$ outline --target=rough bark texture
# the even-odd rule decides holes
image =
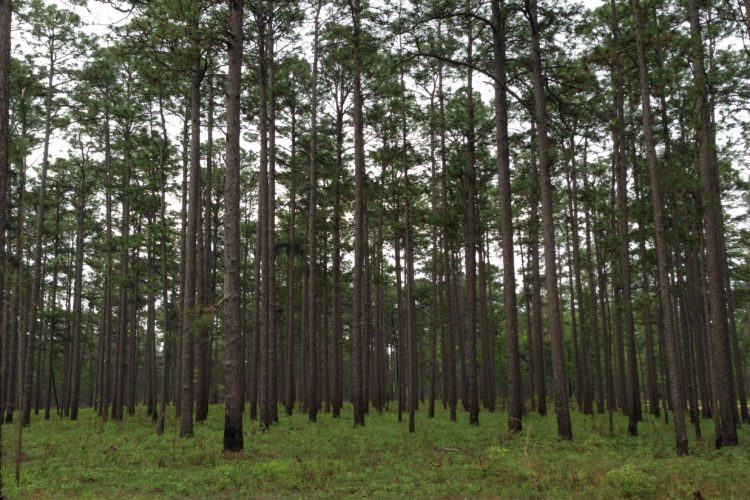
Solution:
[[[617,119],[615,129],[615,169],[617,201],[617,231],[619,243],[619,255],[620,281],[624,321],[624,331],[628,354],[628,365],[625,383],[626,389],[626,404],[625,411],[629,418],[628,430],[631,436],[637,435],[637,424],[639,416],[637,410],[639,395],[636,363],[635,332],[632,306],[631,287],[632,277],[629,254],[629,237],[626,165],[625,161],[624,118],[624,81],[622,64],[618,56],[615,66],[615,102]],[[620,40],[617,8],[615,0],[611,0],[613,42],[619,46]]]
[[[365,287],[364,259],[364,213],[366,208],[364,202],[365,165],[363,107],[363,101],[361,85],[362,59],[360,47],[361,43],[361,20],[362,6],[359,0],[350,0],[350,5],[353,23],[352,42],[353,76],[353,109],[355,172],[354,255],[354,267],[351,345],[351,392],[354,409],[354,426],[363,426],[365,422],[363,383],[362,337],[363,331],[362,319],[363,299]]]
[[[470,68],[467,73],[467,109],[468,119],[467,152],[468,160],[464,180],[466,192],[465,201],[465,266],[467,293],[468,321],[468,330],[465,345],[467,361],[467,398],[464,402],[469,412],[469,424],[478,425],[479,421],[479,409],[477,384],[476,351],[477,318],[476,307],[476,171],[475,167],[476,163],[475,123],[473,103],[473,72]],[[473,57],[473,32],[471,20],[468,25],[467,59],[472,65]]]
[[[558,286],[557,265],[554,230],[553,197],[550,172],[551,166],[549,155],[550,148],[547,130],[547,114],[540,46],[540,35],[537,14],[537,0],[525,0],[531,28],[532,83],[534,94],[539,161],[539,180],[541,197],[546,280],[549,317],[555,402],[559,435],[565,439],[572,439],[572,431],[568,403],[562,321]]]
[[[7,187],[10,171],[10,142],[11,134],[9,118],[10,112],[10,79],[11,57],[11,31],[12,9],[11,0],[7,0],[0,5],[0,228],[7,228],[8,220],[7,210],[8,200],[8,191]],[[2,368],[0,385],[5,384],[8,378],[9,370],[8,342],[11,335],[6,327],[7,323],[8,302],[6,298],[5,289],[7,277],[6,268],[6,231],[2,229],[0,233],[0,325],[3,329],[1,333],[3,353],[2,360]],[[6,392],[6,386],[0,389],[0,404],[4,411],[7,402],[5,398]],[[4,418],[3,411],[0,411],[0,424]]]
[[[197,46],[197,41],[193,41],[191,77],[191,110],[190,167],[188,191],[186,231],[185,264],[185,282],[182,309],[182,359],[180,393],[180,436],[192,436],[193,432],[194,338],[197,315],[196,306],[196,261],[199,211],[200,207],[200,131],[201,81],[203,77],[202,61]],[[198,20],[196,16],[192,29],[197,29]]]
[[[667,244],[662,210],[661,191],[659,184],[659,176],[650,103],[650,88],[643,28],[643,22],[639,0],[630,0],[634,16],[642,111],[642,118],[650,177],[657,260],[659,293],[665,348],[665,353],[670,385],[670,397],[674,420],[677,453],[681,455],[687,454],[688,450],[687,436],[684,418],[684,402],[681,396],[682,388],[682,377],[670,303],[669,276],[667,256]]]
[[[82,157],[79,171],[80,179],[78,198],[75,255],[75,270],[73,304],[73,356],[72,393],[70,413],[70,420],[77,420],[79,407],[81,374],[82,326],[82,297],[83,275],[84,243],[84,231],[86,195],[85,159]]]
[[[695,122],[698,147],[698,169],[700,175],[707,271],[707,287],[710,317],[709,325],[712,372],[717,390],[716,398],[719,404],[718,408],[714,408],[714,422],[716,430],[715,444],[717,448],[726,445],[738,445],[738,440],[735,417],[737,404],[733,390],[732,360],[730,355],[727,310],[727,298],[724,275],[727,271],[724,267],[722,260],[724,244],[721,234],[723,219],[718,182],[717,166],[714,162],[715,141],[712,128],[710,107],[708,97],[699,11],[696,0],[688,0],[692,40],[693,72],[696,89],[695,96]]]
[[[511,187],[511,179],[509,155],[508,120],[508,111],[506,91],[505,44],[505,9],[504,2],[500,0],[492,0],[492,6],[494,71],[496,164],[497,162],[500,214],[501,237],[503,264],[503,300],[505,315],[507,369],[508,427],[510,431],[521,431],[522,406],[520,356],[518,341],[517,297],[516,292]],[[544,392],[542,387],[540,394]]]
[[[226,390],[223,450],[235,452],[243,449],[243,440],[241,382],[242,374],[241,356],[242,336],[240,312],[240,163],[240,109],[241,75],[243,44],[243,0],[228,0],[229,16],[229,24],[231,36],[228,52],[229,62],[228,68],[226,105],[227,113],[226,169],[224,191],[225,213],[224,217],[225,241],[224,305],[225,383]]]
[[[308,357],[309,355],[307,374],[308,379],[307,384],[308,416],[309,422],[316,422],[318,409],[318,396],[317,325],[318,306],[317,301],[317,166],[317,85],[319,50],[319,19],[322,2],[318,1],[316,5],[313,50],[311,113],[310,142],[310,153],[308,217],[308,304],[307,308],[308,318]]]

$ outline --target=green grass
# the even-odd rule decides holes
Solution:
[[[479,427],[469,427],[467,414],[459,414],[459,423],[450,423],[447,412],[441,410],[434,420],[418,413],[416,434],[409,435],[406,423],[398,424],[395,413],[369,414],[365,428],[353,428],[350,408],[346,408],[341,419],[334,420],[327,414],[320,414],[318,424],[308,424],[306,415],[280,416],[280,423],[264,434],[255,423],[245,420],[245,453],[222,455],[223,407],[211,406],[208,422],[196,424],[194,438],[176,438],[176,421],[170,416],[165,434],[158,438],[142,407],[136,416],[119,423],[101,423],[90,409],[83,409],[78,423],[56,418],[46,422],[37,415],[24,433],[24,456],[20,487],[13,482],[13,452],[15,426],[3,428],[3,476],[6,494],[11,498],[118,497],[228,498],[241,497],[374,497],[378,498],[445,497],[561,498],[566,497],[611,498],[616,497],[690,498],[698,491],[705,498],[747,497],[750,493],[750,432],[741,429],[741,446],[719,450],[713,449],[710,420],[703,423],[706,442],[691,441],[690,457],[675,457],[673,429],[650,417],[639,426],[640,437],[630,438],[626,432],[627,420],[616,415],[614,435],[610,436],[606,416],[586,417],[574,413],[574,441],[568,442],[557,440],[555,416],[539,417],[533,414],[524,419],[524,431],[516,436],[506,433],[506,414],[482,412]]]

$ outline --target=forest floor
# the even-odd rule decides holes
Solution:
[[[626,418],[615,415],[614,434],[610,436],[607,415],[588,417],[573,412],[574,441],[567,442],[557,439],[555,416],[528,415],[521,434],[513,435],[506,432],[506,414],[481,412],[479,427],[469,427],[467,415],[459,413],[459,423],[451,423],[442,407],[434,419],[427,419],[426,410],[417,414],[415,435],[408,434],[406,420],[399,425],[395,412],[368,415],[365,428],[353,428],[350,406],[339,420],[321,412],[317,425],[308,423],[305,413],[287,417],[280,409],[280,422],[267,433],[260,432],[257,423],[245,421],[245,453],[228,455],[222,453],[223,407],[211,406],[207,422],[196,424],[194,438],[178,439],[175,418],[169,418],[165,434],[158,438],[144,408],[120,423],[102,423],[91,409],[82,409],[78,423],[55,417],[48,421],[33,415],[31,428],[24,431],[24,454],[20,487],[13,480],[15,426],[3,426],[2,465],[4,492],[9,498],[116,498],[120,497],[229,498],[256,496],[267,497],[377,497],[381,498],[446,497],[560,498],[565,497],[611,498],[615,497],[746,498],[750,495],[750,426],[741,429],[741,446],[716,450],[713,446],[711,421],[702,422],[706,440],[697,442],[691,437],[689,457],[679,458],[675,455],[673,428],[649,416],[639,427],[640,437],[628,437]]]

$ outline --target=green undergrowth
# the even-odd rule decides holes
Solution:
[[[672,427],[650,417],[639,426],[639,437],[627,436],[627,419],[615,415],[614,432],[611,436],[606,415],[588,417],[574,413],[574,441],[567,442],[557,439],[555,415],[525,417],[523,432],[513,435],[506,432],[506,414],[482,412],[479,427],[469,427],[467,414],[460,414],[458,423],[450,422],[446,411],[439,410],[434,419],[428,419],[424,411],[417,414],[416,432],[410,436],[406,422],[398,424],[395,412],[368,415],[365,428],[353,428],[351,408],[347,407],[339,420],[321,412],[317,424],[308,423],[306,415],[296,412],[291,418],[280,412],[280,422],[268,432],[261,432],[256,422],[245,420],[245,453],[222,454],[223,407],[211,406],[208,421],[196,424],[194,438],[177,438],[176,420],[170,415],[164,436],[158,437],[143,408],[122,422],[101,422],[90,408],[82,410],[78,423],[54,417],[48,422],[34,415],[30,429],[25,430],[21,483],[13,482],[13,453],[15,426],[3,428],[3,477],[6,495],[11,498],[116,498],[120,497],[223,498],[252,497],[364,497],[387,498],[429,497],[572,498],[746,498],[750,493],[750,435],[746,428],[740,431],[741,446],[717,450],[712,447],[711,421],[704,421],[705,442],[690,441],[690,457],[678,458],[673,451],[674,437]]]

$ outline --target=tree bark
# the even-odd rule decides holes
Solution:
[[[591,383],[590,352],[590,331],[587,318],[581,273],[580,243],[578,213],[579,215],[577,169],[573,139],[571,137],[571,166],[569,179],[570,183],[571,231],[575,288],[578,306],[579,325],[581,334],[581,347],[579,360],[581,364],[581,385],[582,407],[583,413],[588,415],[593,414],[593,401]],[[587,142],[584,146],[584,161],[585,163]]]
[[[83,274],[84,242],[86,199],[86,169],[85,165],[86,159],[82,157],[79,169],[80,180],[78,198],[75,255],[75,270],[73,304],[73,357],[72,394],[70,416],[71,421],[77,420],[79,407],[81,368],[81,355],[82,345],[81,341],[82,319],[82,296]]]
[[[224,315],[225,359],[224,363],[226,394],[223,450],[231,452],[243,450],[243,437],[241,383],[242,374],[241,355],[242,335],[240,313],[240,137],[241,130],[240,115],[241,73],[243,47],[243,0],[228,0],[229,18],[231,37],[228,51],[229,63],[228,70],[226,112],[227,116],[226,169],[224,191],[225,214],[224,219],[225,232]]]
[[[442,239],[442,273],[444,280],[442,284],[444,293],[445,326],[447,350],[447,378],[448,392],[447,397],[451,421],[456,421],[457,399],[455,344],[454,335],[458,319],[453,315],[452,282],[452,275],[450,263],[450,253],[448,193],[447,189],[448,173],[446,139],[445,96],[443,89],[443,66],[440,64],[438,71],[438,89],[439,111],[440,137],[441,188],[441,213],[443,218]],[[442,34],[441,26],[438,26],[438,33]]]
[[[353,77],[353,113],[355,165],[354,264],[351,347],[351,391],[354,410],[354,426],[361,426],[365,424],[363,381],[362,339],[363,327],[362,323],[363,297],[366,286],[364,282],[366,278],[363,274],[365,257],[364,213],[366,209],[364,201],[365,166],[363,106],[363,100],[361,84],[362,61],[361,50],[361,16],[363,8],[359,0],[349,0],[353,23],[352,42]]]
[[[317,300],[317,191],[317,119],[318,91],[317,87],[319,50],[319,20],[322,2],[317,0],[315,10],[313,50],[310,143],[309,198],[308,205],[308,264],[307,268],[308,276],[308,305],[307,309],[308,317],[308,356],[307,383],[308,421],[317,422],[318,402],[318,395],[317,324],[318,305]]]
[[[4,228],[0,232],[0,326],[6,326],[6,306],[8,302],[5,288],[7,275],[6,270],[7,265],[6,256],[6,233],[5,229],[8,224],[7,201],[8,193],[8,180],[10,173],[10,142],[11,138],[10,119],[10,105],[11,33],[12,9],[12,2],[8,0],[0,5],[0,228]],[[2,371],[3,383],[7,380],[8,370],[7,353],[5,349],[7,345],[6,340],[10,335],[4,327],[1,335],[3,342],[3,367]],[[0,403],[4,408],[6,401],[0,396]],[[2,423],[4,415],[0,410],[0,423]],[[5,390],[0,388],[0,394],[5,394]]]
[[[404,199],[405,207],[404,214],[405,218],[404,228],[406,299],[406,326],[408,349],[408,386],[409,408],[409,432],[415,432],[415,413],[417,409],[418,401],[417,333],[416,329],[417,325],[414,291],[414,251],[412,230],[411,186],[409,176],[409,165],[407,135],[406,91],[403,66],[400,73],[401,94],[400,98],[401,130],[401,158],[404,180]]]
[[[190,105],[191,126],[189,174],[186,230],[185,263],[185,280],[182,313],[182,359],[180,379],[180,437],[190,437],[193,433],[194,378],[194,341],[197,316],[196,305],[196,261],[199,211],[200,207],[200,174],[201,84],[204,74],[198,41],[193,39],[192,46]],[[193,37],[197,37],[197,31],[199,23],[199,13],[193,13],[194,18],[192,22]]]
[[[624,82],[622,62],[618,56],[615,65],[615,102],[617,119],[615,129],[615,173],[617,188],[617,231],[619,242],[619,254],[620,280],[624,321],[624,330],[628,354],[628,365],[625,383],[626,389],[626,406],[625,411],[629,418],[628,430],[631,436],[638,435],[637,424],[639,419],[638,408],[639,394],[636,361],[635,332],[632,307],[631,287],[632,277],[629,255],[629,238],[626,164],[625,159]],[[619,47],[620,41],[617,6],[615,0],[611,0],[613,42]]]
[[[120,237],[120,285],[118,315],[118,325],[116,355],[116,373],[115,390],[111,418],[116,421],[122,421],[124,397],[126,381],[126,349],[128,318],[128,293],[129,255],[128,251],[130,232],[130,179],[132,167],[129,162],[125,166],[125,172],[123,177],[122,196],[121,202],[122,206]],[[127,130],[124,139],[129,149],[129,131]]]
[[[55,49],[51,48],[49,55],[49,61],[47,85],[45,100],[44,138],[43,147],[42,166],[39,181],[39,191],[37,205],[36,235],[32,284],[29,308],[29,321],[28,325],[29,335],[24,347],[19,340],[19,345],[22,349],[23,355],[21,368],[23,372],[23,383],[21,411],[23,425],[30,425],[31,394],[35,346],[39,323],[38,317],[41,309],[42,264],[45,213],[46,207],[46,189],[49,164],[49,152],[52,127],[52,113],[56,56]],[[19,444],[21,440],[21,433],[19,428]]]
[[[559,435],[565,439],[572,439],[572,431],[568,403],[562,321],[559,299],[554,229],[553,198],[550,169],[552,164],[549,156],[550,146],[547,131],[547,114],[540,46],[540,34],[537,16],[537,0],[525,0],[526,8],[528,13],[531,31],[532,81],[534,94],[540,174],[539,180],[541,197],[547,295],[552,349],[552,362],[555,402]]]
[[[682,389],[682,378],[670,304],[670,297],[667,254],[667,244],[662,209],[658,167],[653,130],[650,102],[650,91],[649,76],[646,58],[643,22],[639,0],[630,0],[634,17],[642,110],[642,117],[651,185],[652,202],[657,260],[659,293],[665,345],[666,350],[665,354],[670,383],[670,392],[674,421],[677,453],[682,456],[688,453],[688,445],[684,417],[684,402],[681,397]]]
[[[529,230],[530,234],[530,245],[529,256],[531,271],[531,327],[533,342],[533,367],[535,371],[534,380],[536,385],[537,403],[537,412],[543,416],[547,414],[546,402],[547,398],[545,358],[544,351],[544,340],[542,328],[542,316],[541,281],[539,247],[539,178],[536,154],[533,147],[531,149],[531,185]],[[533,144],[536,128],[532,122],[531,139]]]
[[[522,431],[522,403],[520,357],[518,342],[518,325],[513,232],[511,179],[509,155],[508,120],[508,110],[506,86],[506,56],[505,11],[504,0],[493,0],[491,5],[493,26],[493,64],[495,80],[494,88],[495,98],[495,126],[496,160],[498,173],[501,237],[503,264],[503,291],[506,333],[508,420],[508,429],[515,432]],[[542,392],[544,382],[542,377]]]
[[[718,392],[716,396],[720,407],[714,409],[714,421],[716,432],[715,443],[716,447],[738,444],[735,395],[732,390],[733,378],[729,342],[727,310],[727,298],[724,276],[727,271],[722,260],[724,243],[721,236],[723,220],[718,180],[717,166],[714,162],[714,150],[716,146],[712,126],[702,39],[699,12],[699,8],[695,0],[688,0],[692,45],[692,62],[695,88],[695,122],[698,147],[698,165],[701,187],[707,270],[707,282],[710,317],[709,325],[712,372]]]

